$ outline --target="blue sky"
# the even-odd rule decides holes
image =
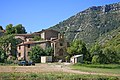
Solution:
[[[46,29],[66,19],[78,13],[79,12],[84,10],[92,6],[98,6],[108,4],[119,2],[120,2],[120,0],[0,0],[0,25],[3,26],[4,29],[6,25],[11,24],[15,25],[19,24],[23,24],[23,25],[26,29],[29,34],[30,30],[32,32],[40,31],[42,29]]]

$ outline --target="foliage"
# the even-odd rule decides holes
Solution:
[[[21,24],[17,24],[19,25],[14,26],[15,34],[21,34],[26,33],[25,27]]]
[[[97,43],[93,46],[92,47],[90,50],[91,55],[92,59],[92,63],[96,63],[94,64],[101,63],[106,63],[106,59],[105,61],[106,58],[104,54],[101,52],[103,52],[101,47],[102,46]]]
[[[100,62],[99,57],[100,56],[96,55],[92,57],[92,63],[95,64],[99,63]]]
[[[48,47],[44,50],[46,55],[47,56],[51,56],[52,55],[53,57],[54,51],[52,47]]]
[[[112,4],[103,6],[94,6],[87,9],[83,11],[78,13],[75,15],[71,17],[66,20],[65,20],[54,26],[50,27],[50,29],[53,29],[58,31],[63,32],[65,33],[65,37],[66,37],[68,41],[72,42],[75,39],[80,39],[84,41],[87,45],[91,46],[91,44],[95,43],[97,39],[106,33],[107,33],[118,28],[119,26],[120,28],[120,14],[119,10],[120,6],[119,3],[114,3],[116,4]],[[83,30],[77,33],[73,31],[77,31],[79,30]],[[105,12],[104,10],[105,7]]]
[[[30,59],[34,62],[38,62],[36,63],[40,62],[41,58],[41,56],[51,56],[53,53],[53,48],[51,47],[47,47],[44,51],[44,49],[37,45],[37,46],[32,47],[32,48],[29,53],[29,55]]]
[[[99,73],[114,74],[118,74],[119,76],[120,72],[120,65],[118,64],[74,64],[74,65],[70,67],[73,69],[78,70],[86,72],[90,72]]]
[[[30,59],[34,62],[38,62],[36,63],[40,62],[41,58],[40,57],[45,55],[45,53],[43,49],[39,46],[36,46],[32,47],[32,48],[29,53],[29,55]]]
[[[65,58],[66,62],[70,61],[70,56],[68,54]]]
[[[5,52],[1,47],[0,50],[0,63],[6,62],[5,61],[7,57]]]
[[[111,45],[115,43],[111,42],[110,45],[108,41],[107,43],[103,45],[103,46],[98,44],[98,43],[93,46],[90,51],[92,58],[92,63],[97,63],[95,64],[100,63],[100,64],[107,63],[107,64],[110,63],[108,64],[113,63],[119,63],[120,61],[119,62],[120,56],[118,51],[117,50],[119,49],[116,50],[115,46]],[[108,45],[109,45],[109,46],[108,47]],[[120,50],[120,47],[119,48]]]
[[[34,36],[33,40],[36,41],[44,40],[39,36]]]
[[[10,24],[6,26],[6,34],[11,34],[15,33],[14,28],[12,24]]]
[[[23,80],[119,80],[119,77],[107,76],[94,75],[90,75],[76,74],[66,73],[58,72],[60,73],[53,72],[55,73],[23,73],[25,74],[21,73],[0,73],[0,79],[3,80],[10,80],[8,79],[15,80],[17,79],[20,80],[18,79]]]
[[[14,26],[11,24],[10,24],[6,26],[6,34],[22,34],[26,33],[26,31],[24,27],[23,28],[22,24],[17,24],[19,25]]]
[[[7,56],[11,55],[15,57],[16,57],[16,48],[18,47],[16,47],[18,43],[16,39],[15,40],[14,35],[5,35],[1,37],[0,38],[0,48],[4,51]]]
[[[107,61],[106,59],[106,63],[119,63],[119,61],[120,57],[114,49],[115,48],[110,47],[112,48],[104,48],[103,53],[105,54]]]
[[[88,51],[87,50],[85,43],[80,40],[76,40],[72,42],[70,46],[70,47],[67,48],[67,52],[69,53],[70,57],[74,56],[75,55],[83,54],[83,59],[85,60],[89,60],[90,56]]]

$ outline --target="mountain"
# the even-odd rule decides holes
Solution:
[[[106,45],[107,43],[107,46],[109,42],[109,46],[112,45],[116,46],[119,45],[120,45],[120,27],[118,27],[118,28],[106,33],[98,38],[96,41],[100,44],[102,45]],[[115,44],[116,45],[114,45],[114,44]]]
[[[101,6],[93,6],[81,12],[80,12],[75,15],[71,17],[66,20],[63,21],[58,24],[56,24],[56,25],[49,28],[49,29],[53,29],[62,32],[60,33],[64,33],[67,40],[72,41],[76,39],[80,39],[87,43],[88,45],[92,45],[91,44],[96,42],[96,40],[107,33],[113,31],[111,30],[115,30],[120,27],[120,2],[118,3],[117,3]]]

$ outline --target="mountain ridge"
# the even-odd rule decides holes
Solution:
[[[120,28],[120,2],[117,3],[109,4],[110,5],[98,6],[94,6],[90,7],[87,9],[78,13],[75,15],[71,17],[66,20],[63,21],[58,24],[56,24],[56,25],[49,28],[49,29],[53,29],[61,32],[62,34],[64,31],[66,39],[70,41],[72,41],[76,39],[80,39],[87,43],[91,45],[93,43],[95,43],[98,38],[104,34],[118,28],[119,26]],[[72,31],[79,31],[77,32],[70,32]]]

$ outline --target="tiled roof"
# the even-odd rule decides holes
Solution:
[[[14,36],[22,36],[27,37],[31,37],[35,35],[40,35],[37,33],[33,33],[31,34],[17,34]]]
[[[27,41],[23,43],[18,44],[18,46],[22,45],[33,44],[38,44],[47,42],[51,42],[48,40],[44,40],[42,41]]]
[[[51,31],[59,33],[58,31],[51,29],[43,29],[42,31],[34,32],[36,33],[40,33],[48,31]]]

